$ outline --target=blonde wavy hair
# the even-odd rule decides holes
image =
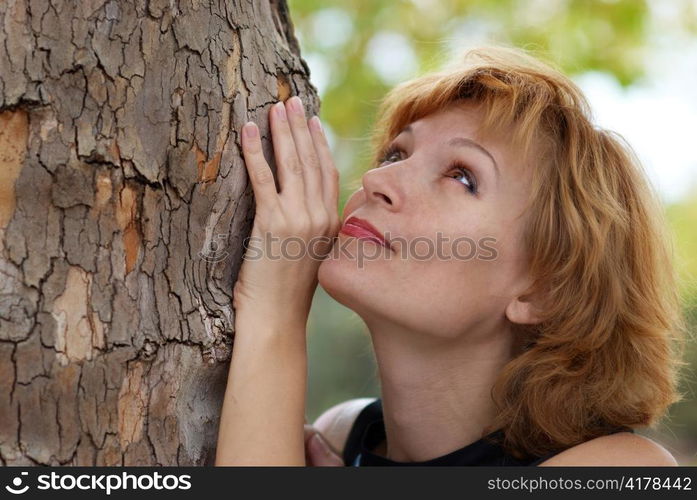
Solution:
[[[513,325],[524,348],[503,368],[491,392],[499,412],[485,433],[503,429],[502,446],[516,458],[537,457],[572,446],[625,426],[656,426],[670,405],[684,398],[677,390],[686,330],[674,267],[671,235],[666,225],[663,207],[630,146],[618,134],[593,126],[590,108],[580,89],[557,68],[520,49],[505,47],[482,47],[470,50],[445,68],[397,85],[381,101],[372,135],[371,158],[376,165],[393,138],[408,124],[463,99],[482,106],[481,135],[510,133],[509,142],[522,150],[528,168],[534,168],[523,241],[534,282],[527,294],[537,298],[542,320],[536,325]]]

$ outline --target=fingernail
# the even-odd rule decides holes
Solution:
[[[293,111],[299,114],[303,114],[304,112],[301,99],[297,96],[293,96],[290,100],[290,104]]]
[[[251,122],[247,122],[244,126],[244,131],[245,135],[249,138],[253,138],[257,136],[258,129],[257,128],[255,123],[250,121]]]
[[[276,104],[275,103],[277,117],[281,119],[283,122],[287,121],[287,120],[284,102],[280,101]]]
[[[317,131],[322,132],[323,130],[323,128],[320,120],[318,116],[314,115],[311,121],[313,126],[314,126]]]

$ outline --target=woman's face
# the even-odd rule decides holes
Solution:
[[[477,136],[480,111],[472,105],[462,102],[413,122],[394,139],[389,153],[381,164],[367,171],[362,178],[362,188],[353,193],[344,208],[343,221],[355,217],[368,221],[391,243],[391,250],[371,241],[340,232],[332,253],[319,267],[319,283],[336,300],[355,311],[370,325],[370,321],[389,322],[407,330],[434,336],[454,338],[464,333],[485,337],[506,323],[506,307],[528,285],[520,234],[526,219],[520,216],[530,188],[529,175],[516,152],[510,149],[505,137],[485,140]]]

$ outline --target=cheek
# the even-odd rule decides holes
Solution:
[[[408,279],[414,291],[414,296],[419,300],[428,301],[432,299],[451,305],[458,305],[475,302],[486,301],[490,299],[490,283],[494,277],[495,267],[490,263],[486,263],[475,256],[471,257],[463,253],[462,258],[456,257],[446,260],[434,260],[430,262],[425,262],[412,272]]]
[[[415,301],[428,303],[436,315],[442,309],[458,308],[464,312],[474,313],[478,310],[486,310],[491,312],[491,307],[498,307],[497,300],[505,294],[505,286],[500,285],[507,282],[507,275],[512,274],[512,269],[498,261],[498,254],[501,250],[495,242],[475,236],[469,237],[458,237],[437,246],[440,255],[435,255],[432,259],[410,258],[406,266],[401,267],[400,281],[408,283]],[[434,300],[443,306],[434,306]]]

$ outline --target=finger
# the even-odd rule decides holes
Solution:
[[[245,164],[253,190],[256,201],[257,207],[262,206],[268,207],[277,203],[278,194],[276,190],[273,173],[265,159],[262,150],[259,130],[254,122],[247,122],[242,129],[242,150]]]
[[[344,466],[343,460],[336,451],[331,448],[322,437],[320,434],[314,434],[310,439],[308,445],[311,459],[314,466]]]
[[[304,427],[304,447],[307,465],[310,466],[314,466],[311,453],[309,446],[309,442],[313,435],[314,435],[318,432],[311,424],[307,423],[307,418]]]
[[[311,424],[305,423],[304,426],[304,441],[307,448],[309,441],[314,435],[319,433],[319,431]]]
[[[298,208],[304,205],[303,169],[297,154],[294,141],[289,125],[284,103],[280,101],[272,106],[270,117],[273,145],[279,178],[281,197],[286,198],[293,202]]]
[[[317,433],[317,431],[311,424],[305,423],[304,426],[304,440],[306,444],[313,434]]]
[[[311,424],[306,423],[304,426],[304,439],[307,446],[309,443],[316,435],[319,439],[321,444],[325,449],[330,451],[334,454],[338,454],[337,453],[321,434],[320,431]]]
[[[339,187],[339,172],[334,163],[330,148],[321,124],[319,117],[313,116],[309,122],[311,134],[320,163],[322,174],[322,188],[324,203],[330,213],[337,213],[338,209]]]
[[[311,216],[324,208],[322,190],[322,180],[319,159],[315,150],[315,146],[309,130],[304,108],[301,99],[296,95],[286,101],[286,110],[298,157],[303,167],[303,174],[305,201]]]

